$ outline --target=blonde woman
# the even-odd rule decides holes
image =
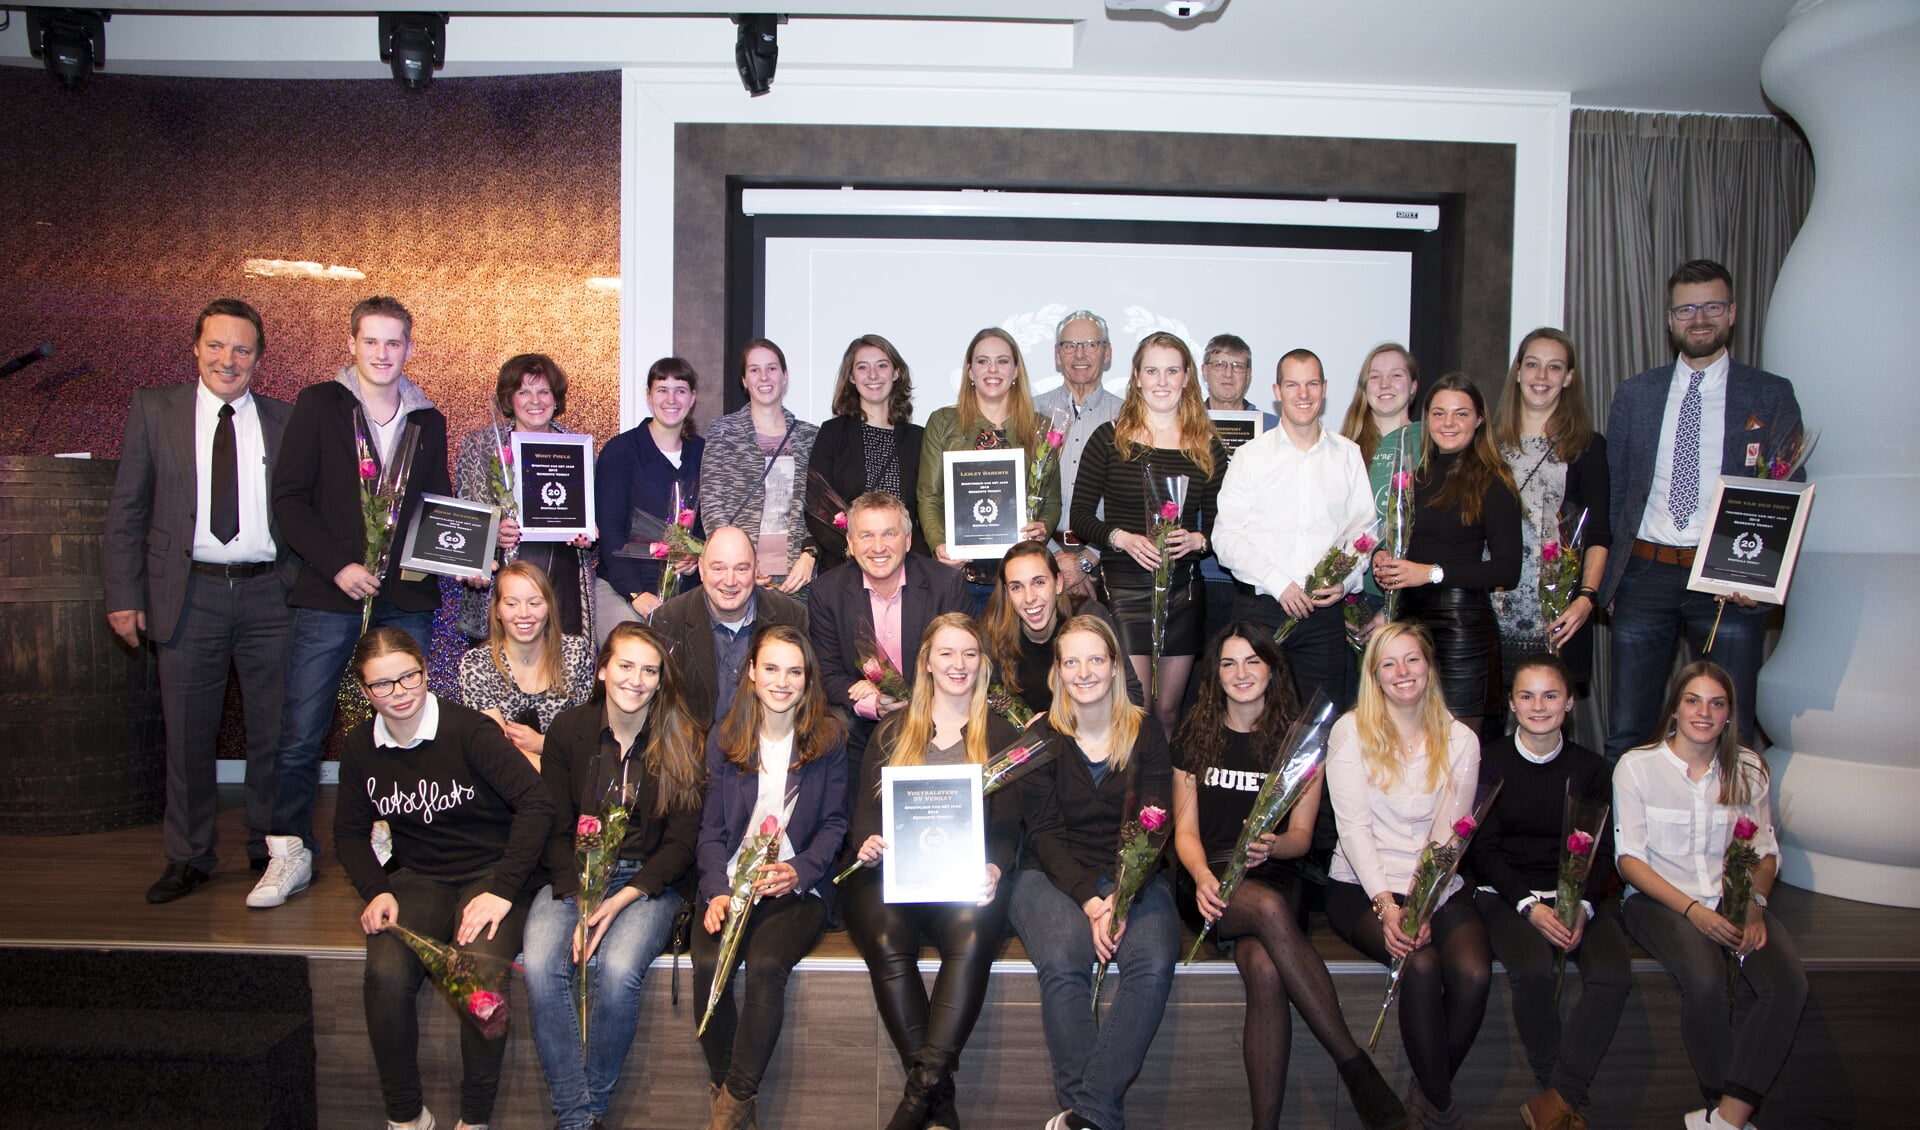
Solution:
[[[1172,730],[1198,650],[1205,618],[1205,594],[1196,562],[1213,550],[1206,530],[1215,514],[1217,493],[1229,458],[1207,415],[1189,349],[1177,336],[1161,332],[1145,336],[1135,351],[1126,397],[1115,420],[1095,430],[1082,457],[1073,494],[1072,529],[1081,540],[1110,549],[1102,559],[1108,607],[1120,629],[1126,655],[1143,684],[1153,685],[1151,623],[1155,573],[1162,560],[1151,531],[1161,509],[1169,500],[1180,503],[1164,551],[1172,561],[1156,702],[1149,704],[1163,730]],[[1185,478],[1185,499],[1174,499],[1169,480]]]
[[[1400,343],[1388,342],[1375,346],[1363,360],[1355,390],[1342,422],[1341,434],[1358,445],[1367,468],[1377,514],[1384,519],[1390,478],[1402,452],[1409,468],[1419,460],[1423,439],[1422,422],[1413,414],[1419,391],[1419,365],[1411,353]],[[1366,591],[1376,608],[1385,598],[1370,570],[1365,577]]]
[[[1006,921],[1005,878],[1012,870],[1021,819],[1016,798],[1003,791],[987,799],[987,869],[978,903],[885,903],[877,869],[860,872],[845,891],[847,930],[868,964],[878,1010],[907,1072],[905,1093],[886,1130],[958,1129],[952,1076],[961,1051],[979,1015]],[[883,722],[868,745],[851,833],[861,861],[871,869],[881,864],[888,846],[882,838],[879,796],[883,766],[983,764],[1018,736],[1016,729],[986,708],[992,670],[980,629],[963,613],[936,616],[924,634],[915,661],[917,676],[908,706]],[[934,941],[942,961],[930,996],[918,967],[923,937]]]
[[[459,697],[463,704],[488,716],[501,725],[510,740],[539,769],[547,729],[561,711],[585,702],[592,692],[594,679],[593,651],[585,636],[563,634],[551,584],[539,566],[518,560],[503,567],[495,577],[489,613],[489,634],[486,643],[463,654],[459,669]]]
[[[1402,929],[1403,901],[1422,847],[1472,808],[1480,760],[1477,736],[1449,714],[1433,672],[1433,645],[1424,627],[1398,620],[1375,630],[1362,659],[1362,677],[1357,707],[1337,721],[1330,735],[1326,779],[1340,831],[1326,895],[1328,920],[1338,935],[1381,964],[1404,958],[1398,1006],[1400,1033],[1414,1079],[1405,1102],[1414,1124],[1445,1129],[1465,1124],[1450,1083],[1471,1047],[1484,1015],[1490,984],[1491,948],[1484,924],[1456,876],[1429,922],[1411,934]]]
[[[1047,722],[1035,730],[1063,743],[1056,759],[1036,769],[1018,785],[1034,863],[1016,877],[1010,918],[1039,974],[1042,1018],[1061,1113],[1047,1123],[1048,1130],[1119,1130],[1124,1124],[1124,1099],[1161,1022],[1178,952],[1180,927],[1167,878],[1159,875],[1143,886],[1122,927],[1114,928],[1115,850],[1122,827],[1148,805],[1168,810],[1172,794],[1171,753],[1158,722],[1126,698],[1118,640],[1103,620],[1082,614],[1069,619],[1054,638],[1053,699]],[[1115,984],[1100,1024],[1093,1021],[1092,965],[1114,958],[1107,980]]]

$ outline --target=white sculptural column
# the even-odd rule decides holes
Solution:
[[[1887,905],[1920,907],[1920,345],[1910,333],[1920,320],[1920,5],[1911,0],[1802,0],[1764,58],[1762,77],[1767,96],[1800,124],[1811,144],[1817,177],[1811,210],[1779,274],[1764,333],[1766,368],[1792,379],[1809,426],[1822,432],[1810,464],[1817,491],[1777,650],[1759,675],[1759,721],[1776,744],[1770,752],[1786,882],[1818,892]]]

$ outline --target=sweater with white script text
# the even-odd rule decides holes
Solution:
[[[335,850],[351,882],[366,900],[391,891],[388,875],[371,850],[370,837],[374,822],[387,820],[394,840],[391,868],[406,868],[428,878],[465,882],[490,872],[488,892],[518,902],[531,888],[553,816],[553,802],[541,777],[490,717],[440,697],[436,736],[411,748],[375,747],[371,722],[361,724],[345,736],[334,825]]]

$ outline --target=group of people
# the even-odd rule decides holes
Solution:
[[[1495,956],[1512,978],[1515,1023],[1542,1091],[1520,1113],[1532,1130],[1574,1127],[1627,995],[1629,935],[1681,982],[1684,1035],[1707,1106],[1684,1116],[1688,1127],[1744,1127],[1785,1059],[1806,987],[1789,938],[1765,908],[1777,864],[1764,763],[1750,749],[1761,617],[1739,597],[1702,658],[1718,607],[1684,588],[1714,475],[1747,474],[1800,427],[1790,383],[1730,361],[1731,279],[1716,263],[1690,261],[1669,282],[1676,361],[1622,384],[1604,441],[1594,429],[1571,339],[1545,328],[1522,340],[1494,412],[1471,379],[1450,373],[1423,390],[1414,356],[1393,343],[1368,353],[1341,431],[1322,426],[1327,379],[1311,350],[1281,357],[1263,432],[1230,449],[1208,413],[1250,411],[1251,349],[1221,334],[1196,359],[1177,335],[1141,339],[1122,396],[1104,385],[1113,352],[1104,320],[1077,310],[1056,331],[1061,388],[1037,398],[1014,337],[991,327],[968,343],[958,399],[915,426],[907,363],[882,336],[847,346],[828,421],[817,428],[786,409],[787,361],[776,343],[757,338],[740,355],[746,406],[695,434],[696,372],[676,357],[647,370],[648,420],[608,441],[596,463],[599,538],[534,544],[503,520],[497,573],[462,592],[458,691],[444,697],[426,684],[436,582],[368,570],[362,481],[409,462],[402,514],[426,492],[451,493],[445,419],[405,375],[412,318],[394,298],[370,298],[352,311],[347,366],[288,405],[248,391],[266,342],[259,313],[236,299],[210,303],[194,328],[198,383],[136,392],[107,528],[107,608],[117,634],[157,645],[168,746],[167,864],[148,901],[188,895],[214,868],[214,744],[228,667],[239,669],[246,714],[252,907],[278,906],[312,882],[317,765],[344,671],[373,707],[342,750],[333,850],[365,902],[367,1019],[390,1125],[425,1130],[412,1002],[425,971],[389,925],[524,965],[533,1032],[560,1128],[599,1126],[636,1032],[642,977],[685,916],[700,1002],[714,985],[743,842],[777,827],[723,994],[698,1039],[710,1073],[709,1130],[750,1126],[781,1029],[787,978],[825,930],[844,927],[869,966],[878,1011],[907,1075],[889,1130],[959,1127],[958,1064],[1009,929],[1036,967],[1059,1112],[1048,1130],[1116,1129],[1171,992],[1183,918],[1230,952],[1248,991],[1244,1052],[1255,1126],[1279,1124],[1296,1009],[1371,1127],[1462,1125],[1452,1082],[1482,1022]],[[1058,742],[1059,754],[986,802],[987,867],[973,902],[898,905],[884,899],[879,785],[884,767],[984,763],[1011,743]],[[944,452],[1024,447],[1036,498],[1020,542],[996,560],[962,560],[947,542]],[[1413,1078],[1398,1096],[1346,1028],[1332,980],[1305,931],[1310,904],[1360,952],[1401,966],[1398,1024]],[[492,502],[500,430],[561,430],[567,378],[552,358],[528,353],[501,367],[493,421],[461,442],[453,476],[462,495]],[[1248,848],[1248,879],[1223,900],[1221,878],[1288,729],[1318,692],[1340,708],[1325,767],[1282,826]],[[1430,834],[1467,812],[1483,777],[1504,787],[1433,917],[1403,931],[1407,886]],[[1611,804],[1614,868],[1596,865],[1570,928],[1554,904],[1565,798]],[[612,874],[582,933],[575,834],[617,783],[631,813]],[[1603,757],[1564,733],[1591,663],[1587,636],[1602,605],[1613,613],[1612,725]],[[1131,902],[1117,906],[1115,845],[1145,806],[1171,811],[1170,852]],[[489,1122],[505,1038],[463,1029],[462,1128]],[[1536,589],[1542,548],[1584,528],[1581,584],[1561,615],[1543,617]],[[1720,915],[1720,856],[1743,821],[1755,826],[1754,906],[1740,922]],[[1328,549],[1353,544],[1404,494],[1412,537],[1363,552],[1345,577],[1311,579]],[[661,559],[646,543],[689,509],[698,560]],[[1578,966],[1581,992],[1564,1024],[1554,984],[1557,953]],[[1726,954],[1759,1003],[1730,1025]],[[1667,687],[1673,645],[1684,632],[1697,660]],[[1094,965],[1111,960],[1111,996],[1096,1022]],[[590,957],[597,972],[583,1023],[575,983]],[[917,964],[927,941],[941,957],[931,990]]]

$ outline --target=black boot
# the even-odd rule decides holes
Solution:
[[[1337,1066],[1338,1073],[1349,1094],[1363,1127],[1369,1130],[1405,1130],[1409,1125],[1407,1110],[1367,1054],[1363,1052]]]
[[[927,1124],[927,1130],[960,1130],[960,1121],[957,1112],[957,1087],[950,1074],[945,1074],[932,1093],[932,1103]]]
[[[937,1083],[930,1070],[916,1065],[908,1071],[903,1097],[886,1126],[886,1130],[925,1130],[933,1102],[933,1091]]]

